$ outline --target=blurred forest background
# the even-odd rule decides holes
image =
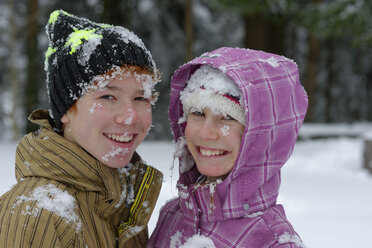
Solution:
[[[126,27],[139,35],[152,53],[162,74],[162,82],[156,86],[161,95],[153,113],[154,126],[147,139],[171,139],[171,134],[167,116],[170,78],[174,70],[187,61],[205,52],[223,46],[242,47],[262,50],[281,54],[296,61],[300,70],[302,83],[309,95],[309,107],[306,122],[344,123],[372,121],[372,0],[78,0],[0,0],[0,138],[18,140],[24,134],[37,128],[26,121],[27,116],[36,108],[47,108],[48,104],[45,82],[44,55],[48,45],[44,27],[52,10],[62,9],[75,15],[85,17],[97,22],[103,22]]]

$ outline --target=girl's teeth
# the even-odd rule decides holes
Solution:
[[[224,151],[222,150],[208,150],[200,149],[200,153],[203,155],[207,156],[211,156],[220,155],[224,153]]]
[[[121,142],[128,142],[132,140],[133,138],[133,134],[131,135],[124,134],[124,135],[108,134],[108,137],[113,140]]]

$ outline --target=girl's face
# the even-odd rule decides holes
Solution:
[[[207,107],[201,112],[191,110],[188,116],[185,132],[185,136],[188,148],[195,161],[198,171],[202,174],[208,177],[210,181],[217,178],[221,178],[228,175],[232,170],[238,155],[242,137],[245,127],[237,121],[228,117],[213,114]]]
[[[112,79],[108,85],[102,89],[96,90],[92,90],[82,96],[76,103],[76,110],[69,110],[62,116],[61,120],[64,125],[64,137],[69,140],[78,144],[93,156],[107,166],[111,168],[119,168],[127,165],[130,161],[135,150],[145,137],[149,131],[152,121],[151,104],[149,99],[144,97],[142,82],[137,81],[133,75],[119,79]]]

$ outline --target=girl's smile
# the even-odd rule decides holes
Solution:
[[[225,116],[213,114],[209,108],[205,108],[202,112],[196,111],[189,113],[185,132],[185,136],[188,149],[193,157],[199,172],[203,175],[212,178],[224,177],[230,173],[233,168],[240,149],[241,138],[244,130],[244,126],[234,119],[223,117]],[[226,127],[228,127],[228,134],[226,131]]]
[[[219,157],[227,154],[229,152],[225,150],[223,150],[210,148],[200,147],[199,145],[198,150],[198,151],[201,156],[205,156],[209,157],[214,156]]]

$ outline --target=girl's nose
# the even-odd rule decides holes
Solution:
[[[206,118],[203,123],[199,130],[199,135],[201,139],[208,140],[214,140],[218,139],[218,131],[217,126],[213,120],[208,118]]]

